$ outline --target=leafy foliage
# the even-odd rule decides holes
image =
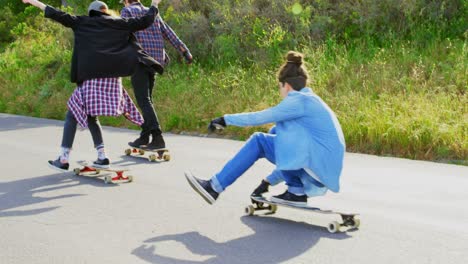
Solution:
[[[155,105],[165,131],[205,131],[206,125],[211,118],[227,113],[261,110],[279,102],[276,87],[275,72],[286,50],[297,50],[306,54],[306,60],[312,79],[310,85],[336,112],[344,129],[348,151],[352,151],[421,159],[467,162],[468,154],[468,2],[463,0],[380,0],[218,0],[163,0],[160,6],[161,15],[189,47],[196,61],[189,67],[183,65],[179,54],[168,45],[167,50],[174,59],[163,77],[158,77],[154,97]],[[73,39],[72,32],[51,21],[44,19],[40,11],[31,7],[26,8],[20,1],[0,0],[0,112],[62,119],[66,109],[65,102],[75,87],[69,82],[69,68]],[[45,3],[55,6],[66,3],[68,10],[76,14],[85,14],[87,6],[91,1],[67,0],[46,0]],[[268,125],[260,128],[228,128],[226,133],[243,139],[257,129],[267,131]],[[119,126],[128,126],[124,119],[102,118],[103,123]],[[108,7],[117,11],[123,7],[117,0],[107,0]],[[125,79],[125,86],[130,88],[130,81]]]

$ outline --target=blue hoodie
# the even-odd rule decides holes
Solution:
[[[253,126],[276,122],[275,132],[276,136],[274,140],[275,148],[276,165],[278,170],[289,170],[310,169],[327,188],[335,192],[339,191],[339,181],[342,169],[345,149],[345,141],[341,127],[334,113],[322,99],[309,88],[305,87],[299,91],[292,91],[277,105],[262,111],[236,114],[225,114],[224,118],[227,125],[244,126]]]

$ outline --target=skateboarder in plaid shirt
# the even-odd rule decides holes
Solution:
[[[277,76],[279,83],[279,92],[284,99],[276,106],[259,112],[228,114],[211,121],[208,129],[223,128],[227,125],[246,126],[260,125],[275,122],[276,126],[268,133],[254,133],[239,152],[216,174],[209,180],[204,180],[194,177],[190,172],[186,172],[186,177],[192,187],[210,204],[214,203],[220,194],[260,158],[265,158],[276,165],[276,169],[253,191],[252,196],[259,196],[268,191],[269,186],[285,181],[288,188],[283,194],[271,197],[271,201],[286,203],[294,205],[303,205],[307,203],[307,198],[313,196],[324,195],[327,190],[338,192],[345,148],[345,142],[341,127],[334,113],[322,99],[306,86],[308,79],[308,75],[303,65],[303,55],[296,52],[288,52],[285,62],[280,69]]]
[[[142,63],[162,74],[163,70],[162,66],[141,49],[135,40],[133,32],[146,28],[153,23],[159,9],[153,6],[149,9],[146,15],[139,18],[122,19],[109,16],[107,5],[100,1],[95,1],[90,4],[88,10],[89,16],[74,16],[48,6],[37,0],[23,0],[24,3],[28,3],[39,8],[44,11],[45,17],[52,19],[73,30],[75,39],[71,65],[71,81],[78,85],[68,101],[68,110],[65,121],[60,154],[58,159],[49,161],[50,167],[63,171],[69,170],[69,156],[76,132],[77,124],[84,128],[89,128],[98,156],[93,166],[107,168],[110,162],[104,150],[104,145],[101,128],[97,116],[114,116],[123,115],[137,125],[141,125],[144,121],[128,94],[122,86],[120,76],[129,76],[134,72],[138,63]]]
[[[140,107],[145,121],[141,127],[140,137],[128,144],[133,147],[140,147],[152,149],[158,149],[166,147],[159,121],[153,105],[152,95],[155,83],[155,78],[154,73],[142,65],[140,65],[132,76],[131,80],[138,106]],[[168,24],[163,21],[159,14],[152,25],[145,29],[135,33],[137,40],[142,45],[143,49],[164,66],[169,63],[169,58],[164,48],[164,39],[168,40],[171,44],[185,59],[188,64],[192,63],[192,56],[189,50],[186,46],[177,36]],[[148,8],[142,5],[139,0],[122,0],[119,2],[125,5],[121,12],[122,18],[141,17],[147,12]],[[150,143],[150,135],[153,137]]]

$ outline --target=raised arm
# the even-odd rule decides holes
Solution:
[[[52,7],[48,6],[41,2],[37,0],[22,0],[25,4],[30,4],[39,8],[44,11],[45,11],[45,17],[48,18],[52,19],[67,27],[73,28],[78,22],[78,18],[77,17],[56,9]]]
[[[23,3],[32,5],[39,8],[44,11],[46,7],[47,6],[43,3],[37,0],[22,0],[23,2]]]
[[[161,19],[161,24],[160,26],[163,37],[170,42],[173,47],[183,56],[188,64],[192,63],[193,59],[193,58],[189,50],[185,44],[180,40],[172,28],[166,23]]]

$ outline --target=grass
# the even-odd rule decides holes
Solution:
[[[440,39],[434,38],[423,43],[395,39],[383,47],[367,42],[354,42],[344,45],[329,39],[318,45],[311,43],[298,49],[306,54],[313,90],[325,100],[336,113],[344,130],[348,151],[454,163],[468,166],[468,50],[467,41],[463,39]],[[260,110],[277,104],[281,99],[278,94],[275,73],[280,61],[275,61],[268,65],[234,63],[216,67],[215,60],[209,67],[196,63],[190,66],[180,64],[174,61],[163,76],[157,76],[154,100],[157,112],[164,130],[177,133],[183,131],[206,133],[207,124],[211,119],[224,114]],[[75,86],[69,82],[69,73],[71,38],[69,32],[49,22],[48,32],[40,31],[26,32],[0,54],[0,112],[58,119],[64,119],[66,103]],[[230,127],[223,133],[239,139],[245,139],[254,131],[267,131],[269,124],[261,127],[240,128]],[[103,117],[100,122],[107,125],[138,129],[123,118]],[[123,83],[131,95],[132,90],[127,77]]]
[[[309,66],[313,79],[311,86],[336,112],[345,132],[348,151],[429,160],[452,160],[457,163],[467,164],[468,156],[468,118],[467,75],[468,71],[466,42],[446,40],[440,43],[431,45],[422,52],[406,43],[400,43],[391,49],[381,49],[371,56],[355,47],[354,54],[340,46],[332,46],[334,58],[326,57],[329,48],[323,46],[305,52],[309,58]],[[166,130],[176,131],[191,130],[203,131],[210,120],[225,113],[232,113],[261,110],[279,102],[274,75],[276,68],[269,69],[252,67],[245,69],[234,66],[218,70],[205,71],[200,67],[173,66],[166,76],[158,79],[156,94],[157,110]],[[261,128],[227,128],[226,133],[235,135],[243,139],[256,130],[267,131],[268,125]]]

